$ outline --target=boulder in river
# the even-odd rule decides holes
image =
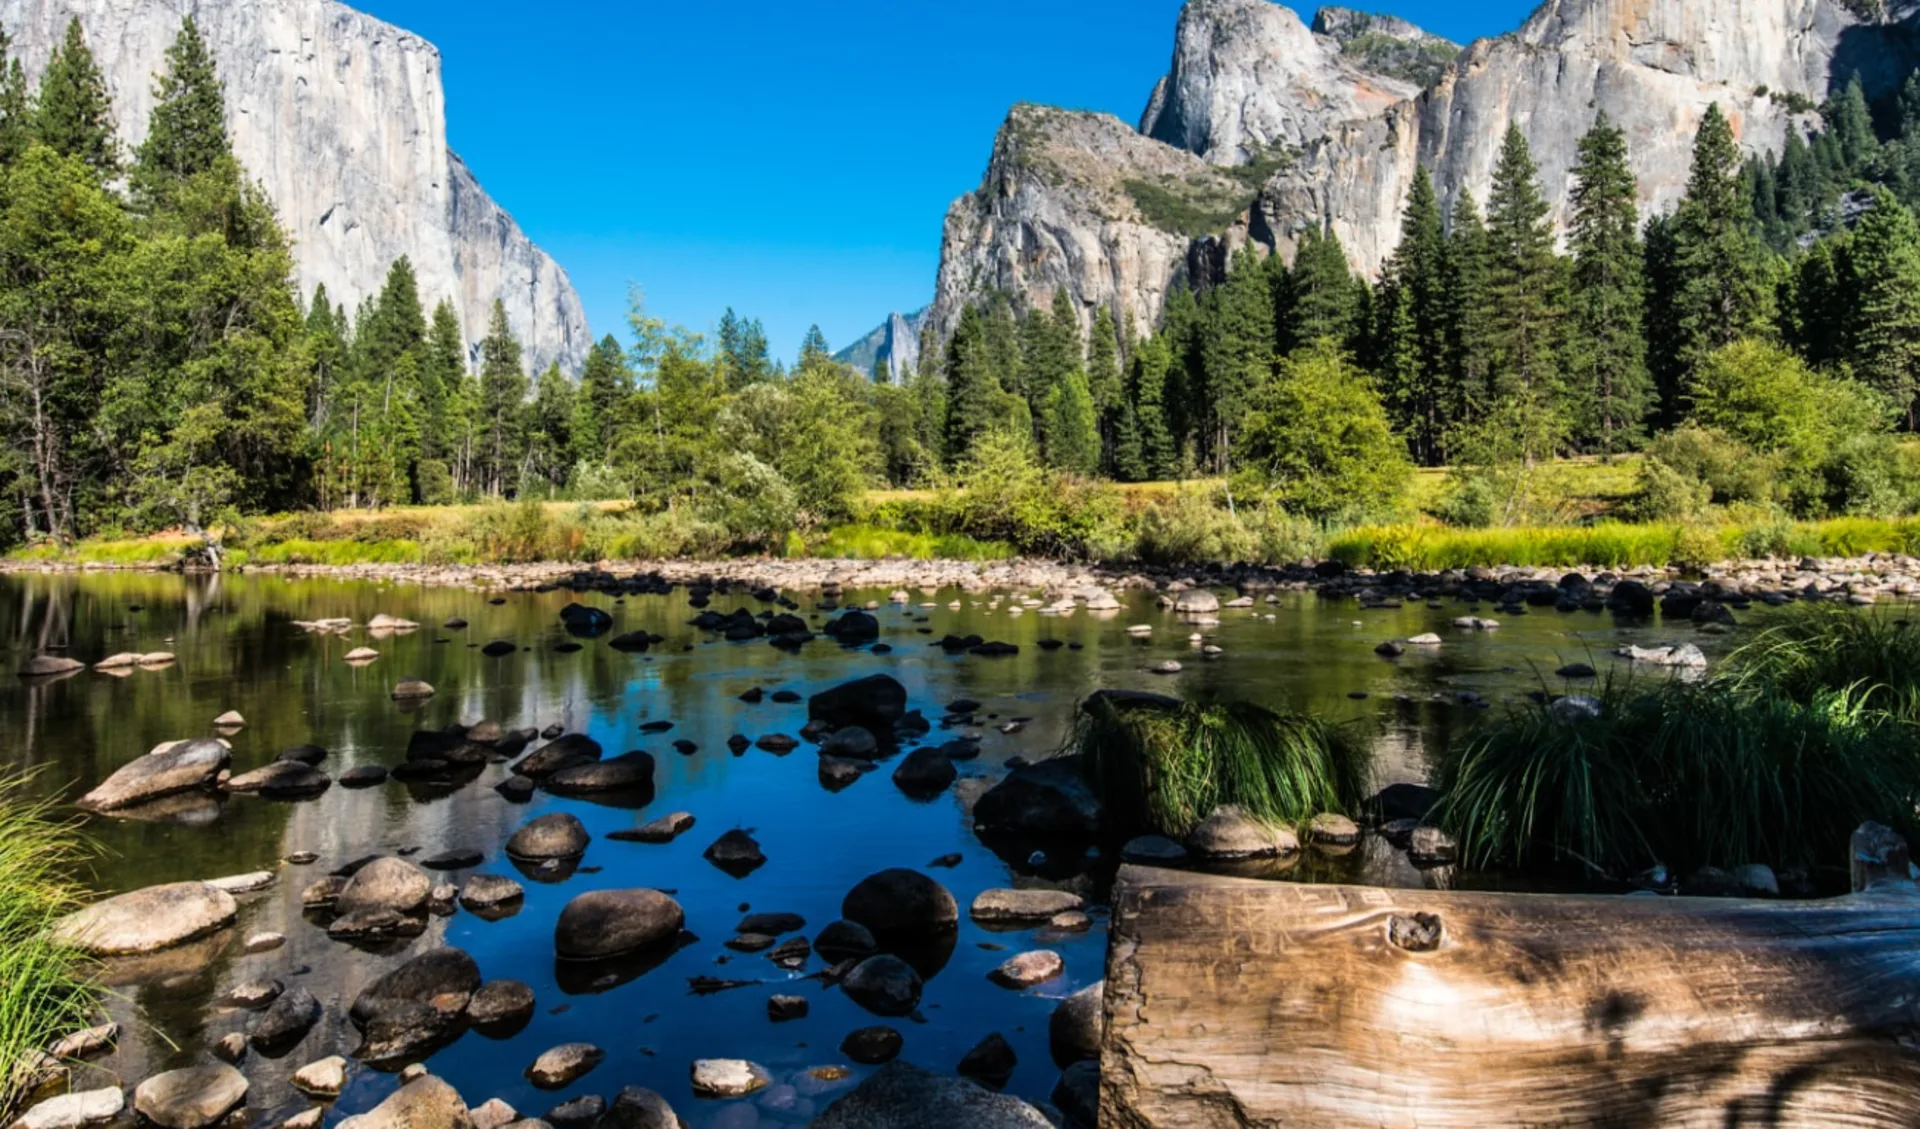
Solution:
[[[1084,898],[1068,891],[1044,889],[992,889],[979,894],[970,906],[969,915],[973,920],[990,925],[1011,925],[1044,923],[1059,914],[1084,908]]]
[[[319,796],[330,788],[332,781],[326,773],[308,764],[295,761],[278,760],[255,770],[232,777],[225,782],[224,789],[234,793],[256,793],[271,799],[305,799]]]
[[[86,1126],[105,1124],[117,1120],[125,1109],[125,1097],[118,1085],[93,1090],[65,1093],[34,1104],[12,1123],[9,1129],[82,1129]]]
[[[472,996],[468,1004],[467,1013],[471,1022],[481,1029],[492,1029],[497,1035],[498,1029],[525,1022],[531,1017],[537,1000],[530,986],[519,980],[500,979],[485,982]]]
[[[568,813],[558,812],[536,817],[517,830],[506,845],[507,854],[516,859],[537,860],[578,858],[585,853],[590,841],[590,836],[578,818]]]
[[[164,752],[150,753],[123,766],[78,801],[78,807],[90,812],[113,812],[188,791],[210,789],[231,760],[231,753],[224,743],[209,738],[176,744]]]
[[[387,910],[403,915],[417,914],[425,905],[432,888],[432,881],[423,869],[404,859],[383,856],[374,860],[354,873],[335,901],[335,911],[342,916],[369,910]]]
[[[809,701],[809,717],[834,727],[861,726],[875,733],[889,732],[895,722],[906,714],[907,690],[897,679],[887,675],[875,675],[838,686],[814,695]]]
[[[763,1066],[745,1060],[731,1059],[701,1059],[691,1064],[690,1079],[692,1090],[698,1096],[710,1098],[736,1098],[755,1093],[771,1085],[773,1078]]]
[[[626,1087],[615,1098],[600,1123],[601,1129],[681,1129],[683,1123],[666,1099],[655,1091],[639,1087]]]
[[[975,823],[980,829],[1043,837],[1090,838],[1099,834],[1103,817],[1102,806],[1083,775],[1081,757],[1066,755],[1017,769],[979,798],[973,809]]]
[[[967,1129],[1051,1129],[1053,1124],[1038,1108],[1018,1098],[995,1093],[963,1078],[940,1077],[904,1062],[891,1062],[831,1106],[813,1121],[809,1129],[887,1129],[899,1126],[963,1126]]]
[[[1057,953],[1049,950],[1036,950],[1016,954],[990,972],[987,977],[996,984],[1009,989],[1025,989],[1056,978],[1066,971],[1064,959]]]
[[[68,674],[85,669],[85,664],[64,656],[38,655],[29,658],[19,667],[18,674],[23,678],[45,678]]]
[[[703,856],[716,867],[736,878],[743,878],[765,864],[767,860],[756,840],[744,830],[734,829],[725,833],[706,850]]]
[[[922,747],[911,752],[894,771],[892,778],[896,787],[907,796],[917,799],[930,799],[938,796],[954,783],[958,775],[951,759],[942,747]]]
[[[488,874],[478,874],[470,877],[461,889],[459,901],[463,907],[483,917],[502,916],[511,908],[515,908],[524,900],[524,888],[519,882],[503,876]]]
[[[432,1075],[424,1074],[408,1082],[370,1111],[341,1121],[335,1129],[475,1129],[464,1099],[450,1084]]]
[[[1188,834],[1186,845],[1191,854],[1200,859],[1225,861],[1275,857],[1299,853],[1298,836],[1290,829],[1266,823],[1253,817],[1238,806],[1228,805],[1217,809]]]
[[[526,1077],[537,1087],[544,1089],[561,1089],[589,1073],[605,1059],[605,1052],[596,1045],[580,1042],[559,1045],[542,1053],[526,1071]]]
[[[1104,981],[1100,981],[1065,998],[1056,1005],[1049,1022],[1049,1044],[1054,1063],[1063,1067],[1078,1061],[1098,1061],[1103,1036],[1104,1018],[1103,1009]]]
[[[575,898],[564,908],[555,926],[555,951],[562,960],[591,961],[625,956],[661,945],[678,935],[684,924],[684,912],[678,902],[664,893],[649,889],[619,889],[590,892]]]
[[[171,948],[231,926],[238,912],[232,895],[200,881],[150,887],[109,898],[68,915],[55,928],[56,939],[95,956],[122,956],[146,954]]]
[[[598,742],[582,734],[567,734],[551,741],[516,764],[513,769],[517,774],[537,779],[546,777],[565,769],[600,761],[604,754]]]
[[[375,1063],[401,1061],[432,1051],[460,1032],[468,1002],[481,983],[479,969],[470,956],[457,948],[445,947],[424,952],[373,981],[359,993],[349,1011],[349,1019],[362,1031],[364,1042],[354,1057]]]
[[[890,1062],[898,1056],[904,1045],[904,1038],[897,1029],[887,1026],[871,1026],[855,1030],[844,1039],[840,1047],[841,1052],[854,1062],[863,1065],[879,1065]],[[876,1128],[889,1122],[873,1123]]]
[[[562,768],[548,776],[543,785],[549,792],[565,795],[588,795],[597,793],[651,789],[654,781],[655,759],[645,751],[633,751],[617,757]]]
[[[814,949],[825,960],[836,962],[850,959],[859,960],[874,955],[878,950],[877,940],[868,928],[856,922],[843,919],[830,923],[817,934],[813,942]]]
[[[922,936],[950,931],[957,926],[958,908],[952,894],[937,881],[914,870],[895,868],[876,873],[861,881],[843,898],[842,917],[864,926],[879,938]]]
[[[435,696],[436,690],[431,684],[416,678],[408,678],[397,683],[391,693],[391,698],[396,701],[421,701]]]
[[[212,1064],[168,1071],[146,1079],[134,1091],[134,1108],[143,1119],[160,1129],[206,1129],[221,1122],[244,1101],[248,1090],[247,1080],[229,1064]]]
[[[256,1049],[271,1055],[289,1050],[300,1041],[320,1018],[323,1010],[319,1001],[305,988],[296,986],[280,995],[257,1020],[249,1034],[249,1040]]]

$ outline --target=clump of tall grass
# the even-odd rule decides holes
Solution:
[[[1319,813],[1353,811],[1364,793],[1368,750],[1353,732],[1306,715],[1273,711],[1244,702],[1201,705],[1148,696],[1101,694],[1082,704],[1068,750],[1082,754],[1086,774],[1112,824],[1128,832],[1151,831],[1180,838],[1221,805],[1238,805],[1254,817],[1274,824],[1301,825]]]
[[[1522,707],[1441,754],[1435,780],[1445,798],[1436,816],[1460,841],[1464,862],[1479,867],[1581,866],[1619,879],[1659,862],[1681,870],[1763,863],[1776,867],[1808,867],[1828,858],[1861,822],[1873,819],[1910,835],[1920,830],[1920,746],[1912,730],[1920,639],[1898,623],[1826,609],[1802,609],[1731,657],[1715,675],[1696,684],[1609,682],[1598,691],[1599,717],[1568,724],[1547,704]]]
[[[1014,555],[1013,547],[1003,543],[985,542],[957,533],[940,534],[863,525],[835,526],[817,541],[802,540],[799,547],[804,555],[823,559],[876,560],[899,558],[919,560],[995,561],[1011,559]]]
[[[86,854],[75,827],[52,821],[49,804],[28,798],[24,782],[18,778],[0,778],[0,1123],[9,1122],[39,1076],[39,1056],[52,1041],[87,1022],[97,1000],[90,960],[70,947],[53,942],[51,929],[61,916],[75,908],[77,893],[71,876]]]
[[[1733,688],[1751,698],[1770,692],[1806,704],[1821,694],[1846,689],[1867,708],[1892,715],[1909,724],[1920,724],[1920,629],[1904,618],[1829,605],[1803,606],[1735,652],[1726,665]]]

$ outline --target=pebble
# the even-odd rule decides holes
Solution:
[[[772,1084],[773,1078],[763,1066],[745,1060],[731,1059],[704,1059],[693,1062],[690,1073],[691,1086],[696,1096],[712,1098],[736,1098],[757,1092]]]

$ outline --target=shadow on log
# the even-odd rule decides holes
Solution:
[[[1106,1129],[1247,1129],[1280,1126],[1482,1129],[1493,1126],[1668,1127],[1910,1127],[1920,1123],[1920,896],[1911,879],[1905,842],[1870,824],[1853,841],[1854,896],[1818,903],[1481,894],[1266,883],[1136,867],[1123,868],[1116,889],[1108,969],[1100,1124]]]

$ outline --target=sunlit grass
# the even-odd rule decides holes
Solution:
[[[72,873],[85,857],[85,847],[72,826],[52,822],[49,804],[30,800],[20,777],[0,778],[0,1122],[10,1121],[33,1079],[19,1070],[19,1065],[63,1035],[86,1023],[98,998],[88,957],[52,941],[49,930],[60,917],[74,908],[76,896]]]
[[[1012,548],[1004,544],[980,541],[960,534],[934,534],[888,529],[862,525],[836,527],[819,541],[802,543],[808,556],[825,559],[870,560],[901,559],[924,560],[993,561],[1011,559],[1014,555]]]
[[[1364,790],[1368,751],[1357,735],[1316,718],[1243,703],[1206,706],[1141,697],[1094,696],[1081,709],[1069,750],[1083,755],[1088,776],[1110,818],[1128,831],[1150,831],[1181,838],[1219,806],[1236,804],[1258,820],[1299,827],[1323,812],[1345,813],[1354,809]]]

